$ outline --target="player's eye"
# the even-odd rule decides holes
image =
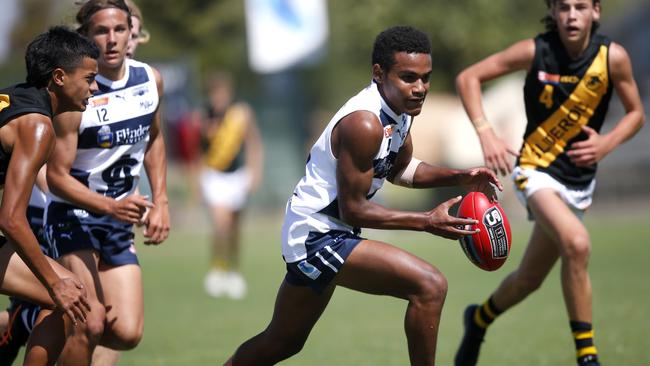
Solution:
[[[415,82],[419,79],[418,75],[409,73],[410,74],[404,74],[400,77],[404,82],[411,83]]]

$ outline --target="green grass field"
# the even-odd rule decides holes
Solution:
[[[263,329],[270,318],[277,288],[285,272],[279,249],[279,217],[271,219],[256,219],[251,216],[246,221],[244,235],[243,270],[249,282],[249,296],[243,301],[210,298],[203,294],[202,279],[208,263],[208,231],[177,228],[164,246],[156,248],[138,246],[144,272],[145,292],[145,335],[138,348],[123,354],[120,365],[195,365],[222,364],[241,342]],[[649,269],[646,258],[650,258],[648,216],[634,219],[594,218],[585,221],[591,232],[594,247],[590,266],[593,285],[596,340],[604,365],[642,366],[650,364],[648,341],[650,322],[644,312],[650,302]],[[404,301],[362,294],[339,288],[301,353],[283,364],[288,365],[407,365],[408,359],[403,328]],[[505,314],[490,330],[482,351],[481,365],[573,365],[574,351],[560,290],[557,265],[543,287],[526,301]],[[399,245],[438,266],[449,280],[449,290],[440,327],[437,362],[441,365],[451,365],[461,334],[461,314],[466,304],[484,300],[505,275],[516,266],[524,248],[531,227],[529,223],[517,221],[513,224],[514,240],[511,257],[503,268],[493,273],[483,272],[470,264],[455,241],[446,241],[423,233],[367,231],[365,235]],[[0,304],[4,306],[6,299],[2,297]]]

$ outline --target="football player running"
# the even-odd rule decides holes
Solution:
[[[490,183],[502,188],[495,174],[487,168],[456,170],[429,165],[414,157],[410,128],[414,117],[420,113],[428,90],[432,66],[430,41],[424,33],[411,27],[397,26],[386,30],[378,35],[374,44],[372,59],[372,83],[353,97],[335,114],[313,147],[307,162],[304,177],[300,180],[287,204],[282,234],[282,252],[287,272],[278,292],[273,317],[265,330],[241,345],[227,365],[271,365],[290,357],[300,351],[338,286],[374,295],[387,295],[408,301],[404,322],[410,361],[412,365],[434,365],[439,322],[447,290],[447,281],[438,269],[420,258],[393,245],[360,237],[360,228],[425,231],[449,239],[456,239],[478,231],[461,229],[478,221],[472,219],[456,218],[448,214],[449,207],[460,201],[460,197],[453,198],[426,212],[413,212],[390,209],[370,200],[386,180],[408,187],[423,188],[459,185],[472,190],[485,190],[490,198],[496,195]]]
[[[123,0],[91,0],[83,3],[77,14],[78,31],[96,44],[100,50],[97,80],[100,91],[91,101],[85,113],[64,113],[55,120],[56,146],[47,170],[47,179],[52,194],[46,215],[46,227],[62,263],[79,276],[87,288],[91,308],[86,329],[70,337],[60,358],[68,364],[81,365],[90,363],[93,350],[99,344],[109,347],[100,349],[92,362],[104,364],[116,364],[120,351],[135,348],[142,337],[144,317],[141,270],[139,266],[134,244],[133,224],[144,223],[146,244],[160,244],[168,237],[169,217],[166,187],[166,167],[165,146],[161,131],[161,97],[163,89],[160,74],[149,65],[126,58],[127,44],[131,35],[131,13]],[[143,166],[146,171],[152,189],[152,202],[135,192]]]
[[[592,201],[597,163],[640,129],[644,120],[644,114],[628,55],[623,47],[596,32],[601,12],[601,0],[546,0],[550,13],[545,19],[547,32],[532,39],[526,39],[488,57],[462,71],[457,78],[458,93],[479,137],[487,166],[504,175],[511,172],[518,196],[527,208],[534,222],[532,234],[519,267],[505,278],[500,285],[482,305],[469,305],[464,314],[465,333],[455,358],[456,366],[475,365],[488,326],[501,314],[524,299],[541,285],[556,262],[560,259],[562,288],[571,331],[575,341],[577,364],[583,366],[600,365],[593,337],[592,316],[592,289],[587,269],[591,248],[589,235],[582,221],[583,214]],[[524,97],[528,119],[523,144],[518,153],[494,133],[484,114],[481,97],[481,83],[518,70],[527,70]],[[626,113],[608,134],[599,134],[613,89],[617,92]],[[510,163],[511,155],[518,157],[513,171]]]

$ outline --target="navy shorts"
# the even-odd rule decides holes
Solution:
[[[47,239],[58,257],[77,251],[90,249],[98,251],[101,259],[104,263],[114,266],[118,266],[130,264],[138,264],[134,243],[133,225],[118,220],[108,215],[98,215],[68,204],[59,202],[51,202],[47,209],[46,225]]]
[[[44,210],[45,209],[33,206],[28,206],[26,212],[27,219],[30,227],[36,238],[38,242],[42,252],[47,256],[52,257],[52,252],[49,243],[46,238],[44,224]],[[0,235],[0,249],[7,241],[6,237]]]
[[[286,264],[287,272],[285,279],[288,283],[297,286],[308,286],[320,295],[329,285],[343,265],[348,256],[353,250],[364,238],[358,236],[353,233],[333,230],[325,233],[310,232],[306,241],[307,255],[306,259],[299,261]]]
[[[13,321],[22,321],[26,329],[31,333],[41,309],[40,306],[12,296],[10,299],[10,304],[7,310],[11,316],[19,316]],[[42,251],[46,256],[53,257],[54,252],[46,238],[44,223],[44,208],[31,205],[27,207],[26,214],[30,227],[36,238]]]
[[[45,231],[44,220],[44,208],[33,206],[28,206],[26,211],[27,217],[30,227],[36,238],[42,251],[45,255],[57,259],[54,256],[54,252],[51,247],[46,237]]]

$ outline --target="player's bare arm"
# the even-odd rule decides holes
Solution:
[[[472,234],[473,231],[461,230],[457,227],[476,223],[470,219],[459,219],[448,214],[448,209],[460,199],[452,199],[427,212],[412,212],[393,210],[368,200],[366,196],[371,186],[374,173],[373,164],[373,158],[379,147],[383,132],[381,125],[372,113],[364,111],[357,111],[343,118],[332,132],[332,150],[337,159],[337,183],[340,215],[343,220],[350,225],[368,228],[385,229],[400,229],[430,232],[451,239],[456,239],[464,235]]]
[[[464,107],[477,132],[483,152],[486,165],[491,169],[505,175],[512,171],[512,166],[509,156],[518,156],[517,150],[509,146],[495,134],[485,115],[482,103],[481,90],[482,83],[519,70],[528,70],[532,63],[535,51],[534,39],[527,39],[518,42],[507,48],[484,59],[462,71],[456,78],[456,87]]]
[[[60,278],[42,253],[25,215],[32,189],[39,171],[47,159],[54,147],[54,132],[50,123],[38,114],[28,114],[15,119],[2,129],[0,139],[5,151],[11,151],[12,156],[7,170],[5,187],[0,208],[0,229],[14,245],[19,255],[48,291],[55,305],[63,310],[73,319],[84,321],[86,313],[89,309],[83,286],[77,281],[70,278]]]
[[[56,135],[56,144],[48,164],[46,175],[48,185],[52,193],[64,199],[89,211],[101,214],[107,214],[125,222],[138,223],[146,208],[152,206],[151,202],[147,201],[145,197],[135,194],[118,201],[90,190],[70,174],[70,170],[75,159],[76,155],[78,139],[78,129],[81,122],[81,112],[67,112],[56,116],[53,123]]]
[[[574,163],[579,166],[589,166],[595,164],[601,160],[618,146],[632,137],[641,129],[645,119],[643,107],[635,80],[633,76],[630,58],[624,48],[618,44],[612,43],[610,47],[609,68],[613,85],[625,110],[625,115],[609,133],[601,135],[591,128],[586,126],[582,129],[588,136],[587,140],[573,143],[567,153]]]
[[[496,200],[496,193],[494,187],[502,191],[503,187],[501,182],[492,171],[484,167],[480,167],[461,170],[431,165],[425,162],[419,162],[413,173],[411,186],[414,188],[429,188],[451,186],[461,186],[468,191],[479,191],[484,193],[493,200]],[[412,158],[412,138],[409,134],[396,159],[396,163],[388,177],[389,181],[394,182],[398,175],[403,174]]]
[[[159,102],[158,107],[155,113],[151,124],[150,133],[150,139],[144,157],[144,166],[151,186],[153,206],[148,213],[144,222],[145,226],[145,244],[160,244],[168,237],[170,228],[169,208],[167,191],[166,186],[167,165],[166,161],[165,144],[161,128],[161,115],[162,103]],[[156,69],[152,68],[155,76],[158,90],[158,94],[162,99],[163,91],[163,81],[161,75]]]

